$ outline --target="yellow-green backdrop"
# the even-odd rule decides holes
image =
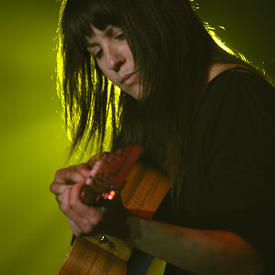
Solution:
[[[26,0],[24,1],[2,1],[0,11],[0,112],[1,129],[0,152],[1,181],[0,218],[0,242],[1,246],[0,259],[0,274],[7,275],[50,275],[55,274],[61,264],[68,249],[71,234],[67,225],[65,217],[59,212],[54,198],[50,193],[48,188],[57,169],[66,165],[66,141],[63,129],[59,103],[55,91],[55,63],[54,40],[57,18],[57,4],[55,0]],[[223,36],[236,47],[251,57],[256,54],[256,60],[266,62],[271,73],[274,72],[274,54],[268,49],[274,49],[274,38],[272,34],[272,17],[260,14],[253,28],[249,27],[254,22],[250,19],[251,10],[244,16],[245,3],[259,15],[260,8],[247,0],[242,0],[242,6],[244,10],[240,10],[240,0],[230,2],[231,11],[225,2],[221,8],[218,0],[211,1],[201,1],[202,12],[211,18],[210,23],[217,26],[222,25],[229,26],[226,33],[221,29],[219,35]],[[262,0],[261,7],[272,10],[266,3],[272,4],[272,0]]]
[[[35,1],[28,0],[24,1],[1,1],[0,16],[0,59],[1,133],[0,152],[1,160],[0,164],[1,170],[0,230],[0,274],[13,275],[55,274],[59,267],[69,246],[70,233],[65,220],[57,209],[55,199],[49,192],[49,185],[52,180],[56,169],[65,165],[66,155],[66,143],[58,100],[56,95],[54,78],[55,68],[54,38],[57,19],[57,5],[55,0],[43,0]]]

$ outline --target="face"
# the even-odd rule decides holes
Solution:
[[[90,53],[95,58],[97,63],[99,67],[103,73],[112,83],[116,85],[122,90],[126,92],[130,95],[136,99],[138,99],[141,97],[139,81],[138,80],[138,74],[133,57],[131,50],[121,28],[110,25],[108,25],[105,30],[101,31],[93,26],[91,26],[92,30],[92,35],[89,37],[87,37],[87,49]]]

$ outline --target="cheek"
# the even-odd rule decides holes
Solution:
[[[98,66],[103,74],[114,84],[118,84],[116,82],[116,79],[111,71],[106,68],[107,67],[103,65],[98,62]]]
[[[133,56],[130,48],[126,40],[125,42],[121,49],[121,52],[123,52],[123,54],[126,59],[128,63],[134,63]]]
[[[104,67],[104,62],[103,61],[99,61],[98,63],[97,61],[97,64],[102,73],[107,77],[110,77],[108,75],[108,71],[106,67],[105,65]]]
[[[97,65],[103,74],[105,75],[106,69],[103,62],[101,61],[96,61]]]
[[[126,53],[126,57],[128,61],[128,62],[133,63],[134,63],[134,61],[132,53],[130,50],[130,49],[128,46]]]

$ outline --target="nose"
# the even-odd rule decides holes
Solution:
[[[119,51],[115,49],[109,49],[106,55],[106,67],[111,70],[113,70],[117,72],[126,61],[126,59],[122,52]]]

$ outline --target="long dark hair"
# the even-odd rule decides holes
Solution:
[[[86,145],[90,145],[100,151],[105,150],[106,145],[112,149],[137,142],[145,148],[143,160],[170,177],[175,195],[179,194],[182,187],[185,149],[188,143],[188,132],[194,112],[207,83],[208,73],[211,63],[244,63],[239,58],[224,51],[215,43],[198,16],[190,0],[64,0],[61,4],[61,12],[59,28],[61,65],[59,88],[64,105],[66,126],[72,135],[71,153],[75,150],[83,140]],[[97,66],[96,62],[87,51],[85,37],[91,35],[90,23],[102,31],[109,25],[119,26],[123,29],[133,55],[139,74],[143,90],[143,98],[138,102],[125,93],[116,92],[114,86],[108,82]]]

